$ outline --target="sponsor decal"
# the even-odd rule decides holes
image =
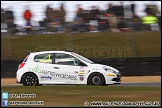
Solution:
[[[41,76],[41,79],[46,80],[51,80],[53,78],[50,76]]]
[[[81,74],[79,75],[77,76],[84,76]]]
[[[80,71],[79,74],[84,74],[84,71]]]
[[[115,74],[107,74],[107,76],[115,76]]]
[[[36,68],[33,68],[29,67],[27,71],[32,72],[42,73],[42,72],[41,68],[40,70],[37,64]]]
[[[45,70],[41,70],[38,66],[37,64],[36,68],[32,68],[30,67],[29,66],[28,71],[33,72],[39,73],[52,76],[56,77],[65,78],[63,79],[77,80],[77,76],[72,75],[64,73],[65,74],[61,74],[54,72]]]
[[[81,66],[79,67],[82,69],[85,67]]]
[[[82,76],[80,76],[80,80],[83,81],[84,79],[84,77]]]
[[[66,79],[75,80],[77,79],[77,76],[72,75],[68,74],[64,73],[66,74],[60,74],[56,73],[55,76],[58,77]]]

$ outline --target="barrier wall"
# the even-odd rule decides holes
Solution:
[[[96,63],[98,63],[108,65],[113,67],[117,69],[121,72],[122,76],[161,76],[161,57],[145,57],[141,58],[140,57],[136,58],[121,58],[115,59],[117,58],[111,58],[113,59],[108,58],[90,59]],[[21,60],[1,60],[1,78],[15,78],[16,76],[16,72],[18,68],[18,65],[23,61]]]

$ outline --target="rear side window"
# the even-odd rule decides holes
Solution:
[[[40,54],[35,56],[34,58],[34,62],[45,63],[51,64],[52,63],[53,55],[54,54],[50,54],[48,53],[46,54]]]

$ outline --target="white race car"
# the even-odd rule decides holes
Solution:
[[[25,86],[40,86],[44,84],[70,84],[79,85],[83,84],[92,85],[103,85],[116,84],[120,84],[121,80],[120,81],[121,76],[120,72],[116,69],[112,67],[100,64],[96,64],[88,59],[80,55],[68,50],[64,50],[66,51],[46,51],[38,52],[28,53],[28,55],[24,60],[19,66],[17,71],[16,76],[17,83],[21,83]]]

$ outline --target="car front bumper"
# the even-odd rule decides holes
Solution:
[[[106,76],[106,84],[120,84],[121,82],[121,75],[116,75],[116,74],[113,76]]]
[[[121,75],[117,75],[117,77],[112,79],[112,81],[119,82],[121,81]]]

